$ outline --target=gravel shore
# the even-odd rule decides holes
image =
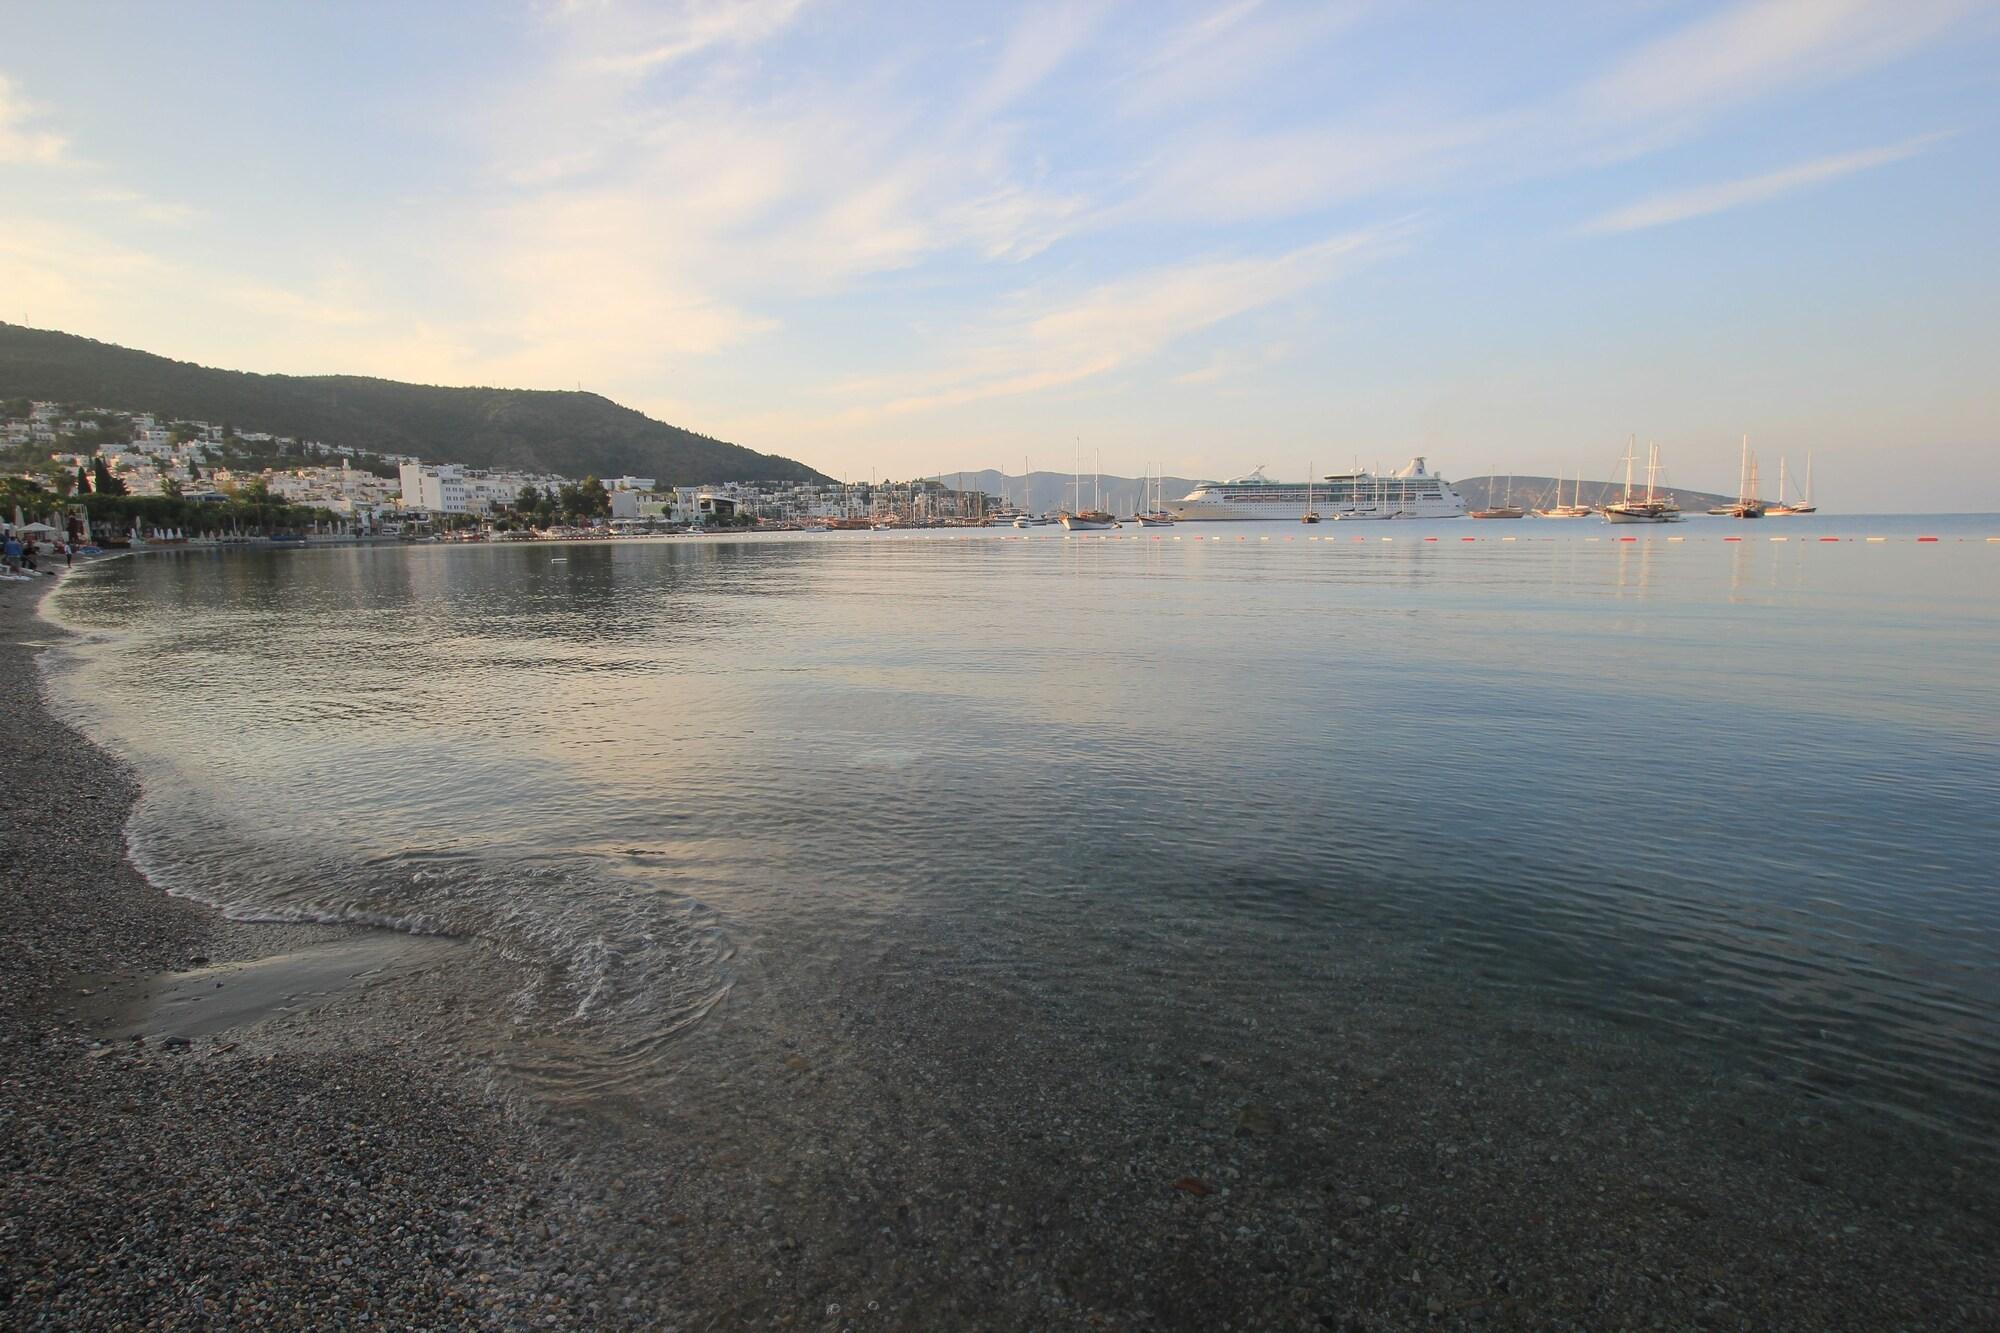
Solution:
[[[647,1097],[595,1106],[546,1106],[503,1086],[486,1058],[508,1039],[504,977],[476,945],[437,952],[409,975],[335,996],[322,1006],[176,1044],[103,1040],[81,993],[354,940],[344,929],[236,924],[157,891],[126,864],[121,828],[136,791],[131,775],[41,707],[32,655],[61,632],[33,617],[31,588],[0,594],[0,678],[6,681],[0,863],[0,1326],[34,1328],[344,1327],[1486,1329],[2000,1329],[2000,1179],[1990,1152],[1856,1108],[1578,1016],[1532,1011],[1409,968],[1390,948],[1348,942],[1274,1005],[1257,977],[1218,974],[1197,939],[1165,960],[1151,1011],[1103,1005],[1091,974],[1007,987],[968,941],[912,923],[888,960],[741,958],[734,999],[677,1045],[672,1073]],[[1103,976],[1124,967],[1115,931],[1101,941]]]
[[[132,774],[44,710],[32,654],[60,632],[33,616],[45,586],[9,584],[0,595],[0,748],[8,770],[0,798],[0,1156],[0,1325],[16,1328],[421,1327],[595,1322],[578,1282],[556,1283],[548,1234],[571,1223],[552,1193],[560,1178],[535,1133],[518,1123],[498,1098],[377,1025],[325,1023],[316,1040],[261,1030],[191,1041],[94,1041],[75,1011],[78,994],[221,960],[279,954],[345,934],[324,928],[238,924],[157,891],[125,862],[122,827],[136,790]]]

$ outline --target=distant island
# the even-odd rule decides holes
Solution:
[[[650,418],[594,393],[475,387],[439,387],[350,375],[294,376],[213,369],[60,332],[0,323],[0,399],[48,400],[142,410],[169,418],[228,423],[232,430],[340,444],[360,453],[442,460],[469,466],[581,477],[636,474],[673,484],[749,481],[829,482],[830,478],[797,460],[758,452]]]

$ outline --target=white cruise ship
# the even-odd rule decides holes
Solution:
[[[1463,516],[1468,508],[1464,499],[1447,481],[1427,469],[1425,457],[1418,457],[1389,476],[1363,472],[1329,475],[1310,483],[1275,482],[1264,476],[1261,468],[1248,475],[1221,482],[1201,482],[1182,500],[1169,503],[1166,510],[1177,520],[1299,520],[1308,508],[1309,484],[1311,505],[1324,519],[1347,520],[1406,518],[1440,519]]]

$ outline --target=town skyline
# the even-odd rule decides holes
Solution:
[[[926,17],[802,4],[568,5],[357,16],[191,8],[124,13],[115,33],[87,12],[10,6],[14,49],[0,59],[0,161],[23,186],[0,204],[0,316],[228,369],[593,391],[659,419],[847,477],[1069,466],[1076,443],[1118,473],[1298,475],[1428,454],[1448,475],[1609,473],[1629,434],[1660,441],[1676,483],[1727,490],[1744,433],[1767,462],[1813,454],[1828,504],[1862,475],[1878,508],[2000,508],[1990,459],[2000,412],[1987,369],[1996,358],[1995,8],[1977,3],[1760,3],[1415,15],[1366,6],[999,9]]]

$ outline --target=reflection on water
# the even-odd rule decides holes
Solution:
[[[1466,524],[1402,525],[1391,541],[1206,525],[1095,541],[983,534],[577,545],[356,550],[145,557],[104,565],[64,590],[57,614],[91,637],[54,675],[62,699],[149,775],[132,833],[136,855],[164,883],[247,914],[369,921],[485,939],[539,969],[517,1019],[526,1032],[585,1032],[588,1041],[537,1047],[526,1076],[572,1093],[641,1087],[677,1035],[712,1011],[751,959],[885,960],[903,937],[947,932],[1013,964],[982,985],[1085,976],[1097,1002],[1145,1012],[1148,969],[1198,938],[1216,968],[1241,968],[1281,1000],[1293,954],[1367,937],[1404,940],[1446,974],[1525,1004],[1559,1004],[1692,1042],[1827,1093],[1982,1135],[1995,1123],[2000,914],[1990,869],[2000,845],[1990,794],[2000,718],[1990,671],[2000,632],[1995,546],[1834,543],[1718,540],[1723,524],[1692,523],[1631,542],[1597,524],[1462,542]]]

